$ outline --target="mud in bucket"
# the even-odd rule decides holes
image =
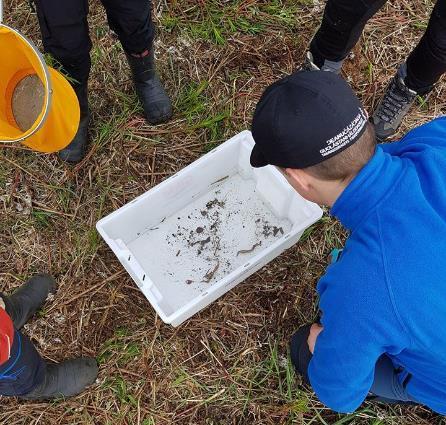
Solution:
[[[2,63],[0,67],[0,142],[7,143],[20,142],[36,151],[50,153],[58,151],[66,147],[73,139],[78,129],[80,114],[78,101],[75,92],[67,80],[56,70],[46,65],[43,57],[35,46],[20,33],[4,24],[0,24],[0,50],[2,57]]]

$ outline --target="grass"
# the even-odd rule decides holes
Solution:
[[[276,26],[295,29],[297,25],[296,15],[299,9],[299,5],[312,4],[312,1],[285,1],[277,0],[266,2],[231,1],[223,3],[217,0],[210,0],[183,8],[181,15],[176,14],[182,4],[174,1],[169,11],[162,14],[160,21],[163,28],[169,33],[182,32],[195,40],[205,41],[217,45],[225,45],[231,37],[235,37],[239,34],[258,35],[265,32],[270,28]]]
[[[201,129],[207,129],[207,142],[204,148],[204,152],[210,151],[222,140],[223,132],[223,127],[230,116],[230,112],[226,110],[214,112],[211,110],[215,107],[206,95],[206,90],[209,86],[209,82],[205,80],[200,82],[192,82],[186,85],[179,95],[176,102],[176,110],[185,117],[191,131],[195,131]]]
[[[32,216],[34,217],[35,221],[35,225],[43,228],[48,227],[51,225],[51,221],[50,221],[52,214],[48,212],[36,209],[32,211]]]
[[[183,114],[187,120],[189,124],[193,123],[198,117],[206,111],[206,106],[207,100],[204,94],[204,92],[209,85],[209,81],[203,81],[199,82],[192,82],[184,86],[183,90],[180,92],[176,101],[176,107],[177,111]]]
[[[90,155],[74,168],[59,162],[55,155],[33,154],[18,144],[0,149],[0,291],[12,290],[36,271],[47,271],[55,275],[60,286],[53,300],[24,329],[46,359],[56,361],[81,355],[97,356],[101,364],[98,382],[77,398],[45,404],[1,398],[0,423],[11,425],[47,424],[226,425],[341,424],[356,425],[432,425],[445,423],[442,418],[422,407],[383,406],[366,403],[353,415],[338,415],[323,406],[295,375],[289,361],[288,344],[291,334],[301,325],[312,321],[318,312],[315,285],[327,266],[330,250],[343,245],[346,234],[338,222],[327,215],[304,233],[301,242],[176,330],[163,324],[95,230],[95,222],[176,172],[239,131],[249,128],[254,106],[267,84],[296,69],[320,21],[322,1],[271,1],[176,0],[154,2],[158,34],[157,48],[158,68],[175,105],[175,115],[170,123],[155,127],[146,124],[134,93],[123,51],[107,27],[105,14],[99,2],[91,1],[91,36],[94,44],[90,92],[92,115]],[[367,26],[361,41],[344,65],[344,74],[371,112],[391,77],[421,36],[434,2],[427,0],[389,2]],[[428,99],[421,99],[405,120],[401,133],[434,117],[446,109],[444,85],[439,85]],[[35,14],[30,14],[27,0],[12,0],[6,4],[5,21],[22,31],[41,47]]]

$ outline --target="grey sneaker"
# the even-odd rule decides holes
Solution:
[[[372,117],[372,121],[374,125],[376,134],[378,140],[383,141],[394,135],[397,131],[404,117],[407,113],[417,97],[417,93],[406,86],[404,81],[407,75],[407,68],[405,62],[399,68],[397,73],[390,82],[383,97],[375,111]]]
[[[302,70],[309,71],[313,71],[318,70],[334,72],[334,73],[339,75],[344,61],[343,60],[335,62],[336,61],[325,60],[323,65],[320,69],[316,64],[315,65],[312,53],[308,51],[305,56],[305,60],[301,68]]]

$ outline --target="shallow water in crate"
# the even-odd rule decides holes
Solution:
[[[292,226],[289,220],[276,217],[270,208],[257,193],[254,180],[242,178],[238,173],[210,186],[210,191],[196,199],[172,216],[166,218],[156,226],[143,230],[138,238],[128,244],[128,247],[163,296],[167,294],[177,308],[204,292],[214,283],[220,280],[290,231]],[[172,298],[172,285],[175,285],[175,296]]]

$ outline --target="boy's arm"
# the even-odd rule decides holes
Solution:
[[[319,306],[322,313],[321,326],[313,325],[307,335],[307,345],[313,349],[313,354],[306,371],[312,388],[323,403],[334,410],[343,413],[350,413],[357,409],[366,398],[373,383],[376,362],[391,346],[393,350],[402,350],[410,346],[411,341],[395,312],[386,277],[386,273],[382,261],[382,254],[376,241],[371,240],[366,243],[362,240],[351,249],[356,241],[352,235],[346,245],[341,259],[329,267],[326,273],[318,282]]]
[[[329,308],[325,305],[322,326],[317,324],[312,325],[308,339],[309,350],[313,353],[308,369],[308,376],[310,384],[321,401],[333,410],[343,413],[350,413],[357,409],[365,399],[373,383],[375,364],[381,354],[385,351],[367,323],[359,318],[354,318],[354,311],[348,310],[348,306],[338,305],[339,309]]]
[[[341,413],[350,413],[357,409],[365,399],[373,383],[376,362],[389,346],[399,346],[404,347],[407,342],[401,331],[399,323],[395,317],[392,304],[378,264],[370,269],[366,269],[362,263],[371,260],[370,256],[366,259],[362,256],[348,256],[344,254],[342,259],[330,268],[318,284],[320,299],[319,305],[322,312],[321,325],[313,324],[307,337],[308,348],[314,351],[307,370],[308,380],[319,399],[330,408]]]

